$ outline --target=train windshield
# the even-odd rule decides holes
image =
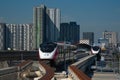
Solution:
[[[41,51],[46,52],[51,52],[56,48],[57,44],[53,43],[42,43],[44,44],[40,44],[40,47]]]
[[[97,46],[92,47],[93,50],[98,51],[100,48]]]

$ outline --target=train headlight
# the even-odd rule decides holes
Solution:
[[[49,56],[49,54],[44,54],[44,56]]]

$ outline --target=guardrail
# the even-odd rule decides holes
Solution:
[[[91,80],[91,78],[90,78],[86,75],[80,70],[75,66],[71,65],[70,67],[69,65],[69,75],[72,79],[73,80]]]
[[[28,61],[25,61],[17,65],[18,69],[18,71],[21,71],[27,69],[29,66],[30,68],[33,63],[31,60],[26,60]]]
[[[93,57],[94,59],[94,55],[89,55],[89,56],[82,58],[77,62],[73,64],[68,67],[68,72],[69,76],[68,74],[69,78],[71,76],[72,79],[75,80],[90,80],[92,79],[88,77],[84,72],[86,67],[92,64],[92,61],[90,64],[90,61],[94,60]]]
[[[84,57],[80,59],[76,63],[74,63],[72,65],[76,66],[77,68],[81,69],[84,72],[86,68],[88,65],[91,65],[94,60],[94,57],[95,55],[89,55],[89,56]],[[87,63],[88,63],[88,64]],[[86,65],[87,64],[87,65]]]

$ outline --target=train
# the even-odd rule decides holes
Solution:
[[[53,61],[60,59],[62,59],[66,57],[70,57],[69,58],[74,56],[77,55],[73,52],[80,53],[79,49],[80,50],[79,48],[81,48],[76,46],[77,45],[73,45],[69,43],[64,43],[66,42],[62,43],[48,42],[47,42],[45,43],[40,44],[39,49],[39,58],[43,60],[55,60]],[[91,55],[95,55],[99,53],[100,51],[100,47],[98,46],[92,46],[88,47],[87,45],[87,48],[89,48],[87,52],[87,49],[86,51],[89,55],[93,54]],[[85,47],[86,49],[86,44]],[[83,48],[83,45],[82,46]]]
[[[100,48],[99,46],[92,46],[91,49],[91,53],[94,54],[94,55],[99,53],[101,49]]]
[[[68,43],[57,43],[51,42],[48,42],[40,44],[39,51],[39,57],[40,59],[49,60],[55,60],[59,58],[61,58],[61,59],[66,56],[69,55],[69,56],[73,56],[72,51],[76,49],[76,46],[74,45],[72,45]]]

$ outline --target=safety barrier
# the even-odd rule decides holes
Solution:
[[[26,60],[28,61],[25,61],[17,65],[18,69],[18,71],[21,71],[27,69],[27,68],[32,66],[33,62],[30,60]]]
[[[69,76],[74,80],[91,80],[91,78],[90,78],[80,70],[75,66],[71,65],[73,66],[69,66]]]
[[[93,60],[94,62],[94,55],[89,55],[89,56],[82,58],[77,62],[73,64],[68,67],[68,73],[69,75],[68,76],[72,78],[74,80],[91,80],[91,78],[90,78],[85,74],[84,73],[86,67],[92,64],[92,61],[91,63],[89,62]]]

